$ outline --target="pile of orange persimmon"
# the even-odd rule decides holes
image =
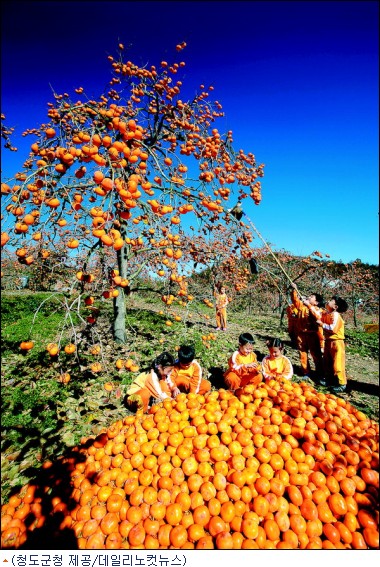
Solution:
[[[95,438],[83,439],[70,455],[56,461],[44,463],[38,483],[27,485],[2,507],[2,548],[27,548],[32,540],[35,546],[48,533],[51,542],[63,532],[71,534],[78,549],[375,549],[379,547],[378,514],[379,464],[378,424],[344,400],[333,395],[318,393],[311,385],[271,381],[267,384],[247,387],[233,393],[222,389],[213,391],[207,395],[181,394],[176,398],[153,406],[148,414],[130,415],[115,423]]]

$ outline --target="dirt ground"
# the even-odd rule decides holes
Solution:
[[[365,410],[369,409],[372,417],[379,421],[379,400],[380,396],[379,379],[379,361],[368,357],[364,359],[358,355],[354,354],[347,354],[347,359],[346,364],[348,379],[348,392],[344,397],[348,399],[355,406]]]

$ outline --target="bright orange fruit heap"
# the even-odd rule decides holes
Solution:
[[[115,423],[95,438],[84,439],[71,455],[43,465],[36,485],[27,485],[2,508],[2,548],[42,548],[47,540],[57,548],[102,549],[336,549],[363,549],[379,547],[378,474],[378,425],[343,399],[319,393],[308,384],[271,382],[265,385],[248,386],[234,394],[225,390],[212,391],[207,395],[183,394],[152,407],[149,414],[131,415]]]

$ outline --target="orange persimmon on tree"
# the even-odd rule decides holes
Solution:
[[[37,136],[21,169],[2,185],[3,232],[2,245],[5,257],[16,253],[18,262],[37,271],[49,261],[50,272],[59,274],[57,284],[70,273],[71,282],[61,282],[62,287],[79,290],[79,302],[93,295],[114,300],[113,334],[116,341],[125,343],[126,287],[144,271],[169,277],[179,273],[180,266],[188,261],[188,254],[184,254],[190,231],[187,224],[196,225],[198,233],[206,224],[211,234],[232,221],[235,227],[229,236],[229,247],[238,255],[250,239],[247,226],[231,218],[227,211],[236,201],[251,197],[257,205],[261,199],[260,179],[263,175],[263,164],[257,164],[253,153],[233,149],[232,131],[221,133],[213,124],[224,115],[220,102],[209,100],[213,88],[202,85],[192,100],[182,100],[183,82],[177,78],[185,65],[184,61],[142,67],[125,59],[121,47],[117,58],[108,56],[113,74],[107,91],[96,99],[86,98],[82,86],[74,91],[83,98],[72,100],[68,94],[54,94],[54,102],[48,104],[48,123],[24,133]],[[64,255],[64,265],[72,270],[54,272],[54,261],[61,264]],[[203,241],[192,240],[193,259]],[[177,291],[183,289],[184,283],[180,278]],[[55,254],[57,249],[64,250],[63,256]],[[96,313],[89,322],[96,323]]]

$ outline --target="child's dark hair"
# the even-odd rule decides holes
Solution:
[[[341,313],[345,313],[348,309],[348,305],[346,301],[342,298],[338,296],[333,296],[332,299],[335,300],[335,301],[337,305],[337,312]]]
[[[158,366],[166,367],[175,365],[174,364],[174,357],[169,353],[165,351],[159,355],[155,358],[152,364],[152,368],[153,370],[157,370]]]
[[[318,293],[314,293],[310,295],[314,295],[316,299],[318,307],[320,307],[324,306],[324,300],[322,295]]]
[[[195,356],[195,350],[193,346],[191,346],[181,345],[178,351],[178,358],[179,362],[186,363],[192,362],[194,360]]]
[[[243,346],[249,343],[250,344],[254,344],[255,341],[253,335],[249,333],[243,333],[239,336],[238,343],[239,341],[239,345]]]
[[[278,348],[282,350],[284,350],[284,345],[280,338],[273,338],[266,341],[266,344],[268,348],[272,348],[273,347]]]

